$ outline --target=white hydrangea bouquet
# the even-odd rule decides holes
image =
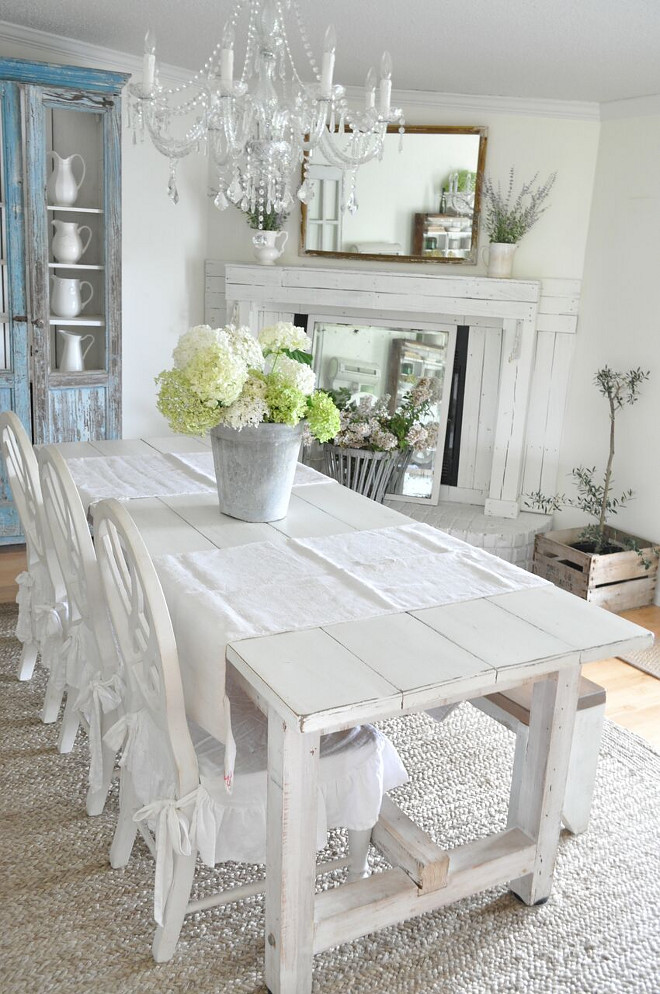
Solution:
[[[158,390],[157,406],[175,432],[200,436],[219,424],[238,430],[263,423],[278,423],[294,426],[305,419],[310,434],[322,443],[333,438],[340,426],[339,412],[329,394],[315,389],[315,374],[312,369],[311,342],[304,330],[286,322],[280,322],[264,329],[256,340],[248,328],[231,325],[216,329],[203,325],[194,327],[182,335],[173,352],[174,368],[160,373],[156,379]]]

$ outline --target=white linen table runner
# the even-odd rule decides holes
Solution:
[[[216,484],[212,454],[208,451],[197,453],[152,453],[130,456],[92,456],[66,459],[86,511],[96,502],[105,498],[113,497],[121,500],[203,493],[216,493]],[[294,485],[325,482],[335,482],[307,466],[297,464]]]
[[[326,625],[435,606],[527,588],[548,585],[546,581],[420,522],[406,525],[281,543],[262,542],[231,548],[162,556],[154,560],[170,611],[181,658],[181,672],[188,715],[223,743],[229,734],[225,688],[225,645],[238,639]]]
[[[191,469],[196,473],[205,478],[215,485],[215,474],[212,451],[203,452],[179,452],[171,454],[174,461],[187,469]],[[337,481],[302,463],[297,463],[294,481],[294,486],[302,486],[321,483],[337,484]]]

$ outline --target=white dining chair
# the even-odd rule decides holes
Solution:
[[[9,410],[0,413],[0,437],[7,478],[26,543],[27,569],[17,576],[18,590],[17,600],[19,609],[15,636],[23,643],[17,679],[26,681],[31,679],[38,654],[50,673],[42,714],[43,722],[52,723],[58,716],[64,690],[60,659],[67,608],[64,584],[44,520],[42,496],[37,461],[32,444],[18,416]]]
[[[45,520],[66,590],[68,612],[62,655],[67,698],[60,739],[60,751],[69,752],[73,745],[81,721],[88,733],[90,755],[89,782],[86,804],[88,815],[98,815],[103,810],[115,764],[115,752],[103,742],[103,735],[116,721],[122,701],[120,663],[112,632],[93,543],[84,508],[69,470],[57,446],[47,445],[40,448],[37,454]]]
[[[124,669],[125,713],[106,737],[114,747],[122,746],[119,820],[109,856],[113,867],[127,864],[138,828],[155,856],[154,917],[158,925],[151,950],[156,961],[166,961],[173,955],[186,913],[238,900],[264,889],[260,883],[234,888],[192,905],[189,901],[197,854],[209,866],[228,860],[264,863],[266,846],[267,726],[266,718],[237,687],[229,685],[233,731],[237,745],[235,774],[231,793],[227,790],[224,774],[224,745],[187,720],[176,643],[167,604],[151,557],[126,507],[115,500],[103,500],[94,507],[95,542],[102,581]],[[372,726],[365,725],[321,738],[318,847],[324,846],[328,827],[347,827],[350,847],[349,881],[368,875],[367,852],[372,828],[378,819],[384,792],[408,779],[393,745]]]

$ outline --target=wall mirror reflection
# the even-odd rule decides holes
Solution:
[[[358,170],[356,195],[359,208],[353,213],[343,207],[350,192],[340,169],[327,162],[316,151],[309,167],[308,178],[315,195],[302,210],[301,253],[307,255],[379,260],[475,264],[476,260],[480,195],[486,156],[487,129],[483,127],[460,127],[410,126],[402,137],[396,128],[388,128],[382,161],[369,162]]]
[[[455,326],[427,328],[364,325],[357,323],[337,323],[335,319],[327,320],[311,318],[308,325],[313,342],[314,367],[319,387],[335,394],[341,392],[343,400],[358,401],[367,394],[379,398],[389,394],[390,408],[393,412],[420,378],[429,376],[435,384],[435,398],[428,417],[440,425],[435,445],[427,449],[413,450],[412,457],[390,496],[398,496],[406,499],[437,501],[440,482],[450,397],[455,341]]]

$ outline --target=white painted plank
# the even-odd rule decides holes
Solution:
[[[372,720],[401,711],[401,692],[321,629],[309,629],[232,642],[227,648],[227,659],[254,684],[259,694],[286,719],[294,722],[305,731],[330,731],[367,719]]]
[[[385,856],[392,865],[401,867],[419,887],[421,893],[433,891],[445,886],[449,864],[448,853],[435,844],[430,836],[405,815],[389,796],[385,795],[383,799],[379,819],[372,831],[372,842]]]
[[[568,592],[553,586],[548,586],[502,594],[490,598],[491,603],[545,632],[557,637],[572,648],[581,652],[581,662],[587,662],[609,657],[619,651],[645,648],[653,643],[653,635],[645,628],[585,601]]]
[[[490,681],[494,684],[496,675],[494,667],[409,614],[393,614],[352,622],[347,622],[323,627],[326,632],[389,683],[401,690],[404,708],[427,707],[432,696],[431,689],[436,687],[438,696],[437,704],[443,694],[450,696],[460,690],[467,697]]]
[[[497,333],[487,333],[484,345],[482,383],[480,389],[477,442],[474,473],[472,487],[484,494],[488,494],[492,470],[497,420],[499,384],[499,371],[501,366],[504,337],[502,329]]]
[[[147,454],[151,454],[152,450],[148,443],[141,439],[110,439],[106,440],[95,440],[90,443],[102,456],[133,456]]]
[[[549,396],[551,389],[553,363],[555,347],[555,335],[550,333],[539,333],[537,337],[537,342],[526,434],[526,442],[522,488],[523,495],[534,492],[540,488],[545,448],[546,433],[548,426],[548,416]]]
[[[558,333],[575,334],[577,330],[577,316],[567,315],[539,314],[537,320],[537,331],[549,331]]]
[[[400,294],[407,286],[413,294],[449,297],[461,296],[466,299],[498,299],[504,301],[519,301],[536,302],[540,294],[540,284],[536,281],[508,280],[497,280],[481,277],[461,277],[420,274],[404,274],[393,272],[360,272],[344,270],[326,270],[309,267],[282,268],[282,286],[295,288],[359,290],[367,288],[377,293],[389,293]]]
[[[370,932],[417,916],[499,884],[504,884],[513,877],[534,867],[534,841],[516,828],[456,848],[450,851],[450,867],[446,887],[423,895],[401,868],[388,870],[346,887],[332,888],[316,896],[315,908],[316,928],[314,946],[315,953]]]
[[[57,446],[59,452],[65,459],[97,457],[101,455],[91,442],[74,442],[58,443]],[[36,444],[34,447],[37,452],[41,446]]]
[[[512,783],[507,828],[518,828],[537,841],[534,865],[532,872],[510,882],[510,888],[528,904],[534,904],[549,897],[560,829],[561,817],[578,696],[579,666],[574,666],[569,670],[553,675],[548,679],[536,684],[533,689],[529,731],[523,761],[515,766],[516,779]]]
[[[271,522],[271,527],[285,535],[294,538],[317,537],[324,535],[338,534],[355,530],[350,526],[342,521],[293,493],[291,499],[287,516],[280,521]]]
[[[271,267],[230,264],[225,266],[225,278],[227,288],[237,286],[242,293],[245,286],[251,286],[270,287],[281,286],[284,271],[284,267]]]
[[[391,508],[385,506],[340,485],[319,483],[294,487],[293,492],[299,499],[314,506],[355,529],[367,529],[409,524],[410,520],[407,516]]]
[[[265,523],[244,522],[220,513],[217,495],[213,493],[201,493],[199,494],[175,495],[162,498],[163,502],[179,515],[181,519],[207,539],[209,543],[218,548],[228,548],[256,542],[272,541],[283,541],[279,533]]]
[[[212,544],[159,498],[142,498],[124,502],[127,508],[137,525],[149,551],[152,556],[205,550],[213,548]]]
[[[579,307],[579,295],[569,296],[552,296],[542,295],[539,302],[539,314],[544,314],[577,315]]]
[[[206,277],[218,277],[224,279],[226,265],[224,262],[217,260],[206,260],[204,265]]]
[[[503,609],[491,598],[485,598],[411,612],[414,616],[464,649],[500,670],[516,667],[549,657],[550,659],[574,654],[572,648],[566,640],[542,631],[537,627]]]
[[[209,450],[210,446],[210,441],[206,438],[181,435],[173,435],[169,436],[146,437],[145,440],[151,447],[162,453],[177,453],[204,452]]]
[[[319,735],[300,736],[284,725],[278,715],[271,712],[269,716],[268,741],[269,763],[267,797],[267,867],[265,906],[265,926],[268,939],[265,946],[265,979],[271,994],[302,994],[310,988],[313,959],[313,924],[318,793]]]
[[[576,341],[574,335],[560,333],[555,336],[555,341],[544,446],[542,470],[539,487],[543,492],[553,493],[557,487],[557,477],[568,389]]]
[[[558,296],[579,297],[581,290],[581,284],[583,282],[579,279],[553,278],[543,278],[541,282],[541,296]]]

